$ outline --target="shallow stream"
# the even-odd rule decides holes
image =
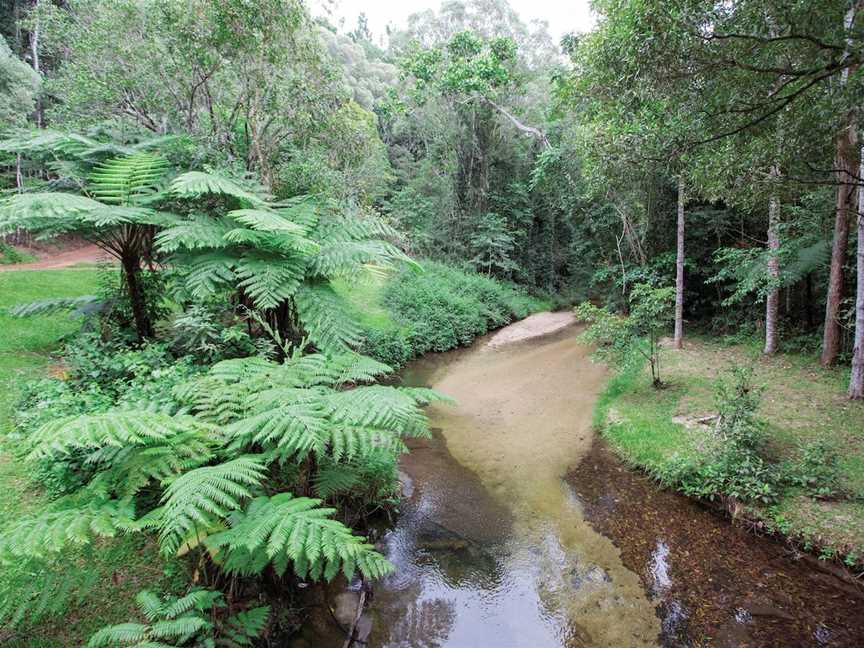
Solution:
[[[572,327],[551,335],[491,348],[482,339],[469,349],[430,356],[415,362],[403,375],[406,384],[431,386],[457,399],[458,406],[437,405],[429,409],[434,439],[414,443],[401,464],[406,499],[395,527],[381,539],[382,548],[397,570],[376,586],[365,617],[369,648],[528,648],[596,646],[864,646],[864,607],[860,589],[803,562],[794,562],[782,546],[748,534],[675,494],[658,492],[648,480],[627,470],[596,441],[591,431],[592,406],[607,377],[603,368],[591,362]],[[345,635],[332,618],[321,614],[294,646],[341,646]]]

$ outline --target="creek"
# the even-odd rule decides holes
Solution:
[[[405,498],[395,526],[381,537],[380,546],[397,570],[378,584],[364,617],[368,648],[528,648],[598,646],[862,646],[864,627],[861,588],[793,557],[785,546],[751,535],[676,494],[660,491],[646,478],[626,469],[595,438],[590,426],[593,406],[608,377],[602,366],[592,363],[573,326],[556,333],[498,346],[481,339],[470,348],[421,358],[403,372],[404,384],[431,386],[457,399],[457,405],[436,404],[427,410],[434,433],[432,439],[412,442],[400,464]],[[345,635],[329,615],[315,615],[293,647],[341,646]],[[332,587],[325,597],[341,596]]]

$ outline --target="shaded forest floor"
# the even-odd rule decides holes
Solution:
[[[63,336],[73,332],[80,324],[64,313],[22,319],[10,317],[2,311],[9,306],[45,298],[94,294],[98,288],[97,271],[90,269],[67,269],[63,270],[25,270],[0,274],[0,527],[48,505],[50,501],[22,463],[12,453],[14,442],[10,416],[24,382],[46,375]],[[6,636],[0,627],[0,642],[3,646],[35,648],[83,645],[94,631],[107,623],[134,617],[134,594],[148,586],[163,587],[170,578],[170,568],[160,558],[154,545],[136,535],[99,543],[94,553],[72,552],[63,570],[66,576],[75,579],[71,604],[63,616],[48,616],[16,638]],[[44,601],[47,610],[57,601]]]
[[[755,385],[765,387],[758,415],[767,422],[766,458],[779,467],[800,457],[802,448],[818,440],[837,454],[836,479],[844,497],[816,499],[795,488],[784,488],[775,504],[746,507],[745,516],[759,520],[756,526],[794,538],[805,550],[859,565],[864,557],[864,403],[848,401],[844,393],[849,369],[823,369],[809,356],[783,353],[771,358],[764,357],[757,346],[739,345],[728,346],[707,338],[690,337],[683,352],[668,351],[663,354],[663,379],[669,386],[659,392],[652,388],[647,368],[635,374],[614,379],[599,403],[594,422],[621,457],[663,480],[683,463],[699,462],[712,444],[715,382],[719,375],[731,367],[753,367]]]

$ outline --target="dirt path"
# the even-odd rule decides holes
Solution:
[[[34,262],[18,264],[0,265],[0,272],[9,271],[58,269],[83,264],[94,264],[107,258],[106,252],[94,245],[87,245],[82,247],[53,254]]]
[[[559,312],[545,312],[537,313],[504,328],[491,337],[486,346],[496,347],[511,343],[525,340],[554,333],[576,322],[575,314],[570,311],[563,311]]]

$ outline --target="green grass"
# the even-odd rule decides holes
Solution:
[[[771,527],[799,540],[806,547],[827,555],[864,556],[864,403],[848,401],[844,393],[849,370],[821,368],[811,357],[785,353],[767,359],[752,345],[724,345],[706,338],[691,337],[683,351],[663,351],[665,389],[657,391],[651,386],[647,368],[641,366],[625,370],[611,380],[595,408],[595,424],[622,459],[654,475],[674,474],[675,466],[700,461],[716,443],[710,425],[698,425],[698,419],[715,413],[714,382],[723,370],[736,365],[753,367],[755,383],[765,388],[758,415],[768,422],[766,455],[777,463],[794,458],[800,447],[817,440],[826,442],[838,452],[840,480],[850,499],[817,501],[790,489],[782,493],[778,504],[752,510]]]
[[[45,373],[62,338],[75,330],[81,324],[63,313],[23,319],[11,317],[3,312],[7,307],[44,298],[93,294],[98,286],[96,270],[57,270],[0,272],[0,524],[38,510],[50,501],[29,476],[28,467],[12,455],[12,442],[4,437],[10,428],[10,414],[18,397],[21,384]],[[80,645],[100,626],[133,619],[133,597],[145,586],[170,587],[176,576],[159,557],[154,544],[139,537],[129,537],[98,544],[95,558],[89,558],[84,551],[74,551],[62,556],[66,569],[90,574],[87,584],[73,593],[76,598],[62,615],[52,618],[42,618],[35,627],[23,629],[16,634],[0,626],[0,642],[4,646],[23,648],[41,648]]]

